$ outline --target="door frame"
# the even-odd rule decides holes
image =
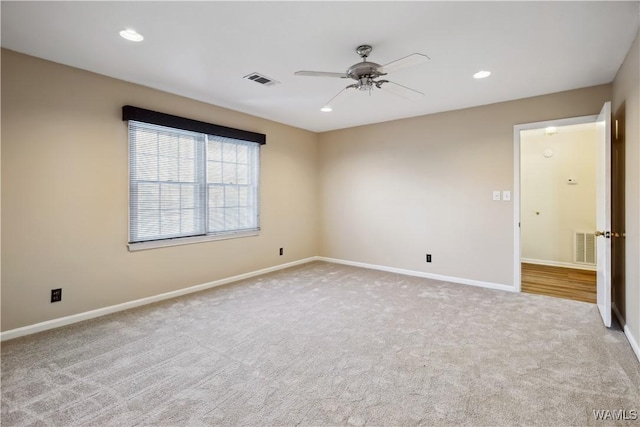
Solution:
[[[559,119],[519,124],[514,125],[514,172],[513,203],[514,263],[514,292],[521,292],[521,233],[520,222],[521,208],[520,204],[521,200],[521,141],[520,132],[524,130],[538,129],[550,127],[557,127],[588,123],[595,123],[599,115],[589,115],[576,117]]]

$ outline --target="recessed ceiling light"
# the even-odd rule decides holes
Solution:
[[[139,42],[143,40],[144,38],[142,35],[131,29],[128,29],[120,31],[120,36],[130,41]]]
[[[328,106],[325,106],[320,109],[323,112],[330,112],[332,111],[332,107]]]
[[[479,79],[485,78],[491,75],[491,72],[489,71],[481,70],[473,75],[474,78]]]

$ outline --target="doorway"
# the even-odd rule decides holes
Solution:
[[[597,124],[596,185],[596,229],[594,233],[596,240],[596,283],[597,307],[606,328],[612,326],[612,310],[623,324],[624,312],[620,312],[620,308],[625,306],[624,250],[625,228],[624,218],[625,144],[624,129],[625,111],[624,104],[616,113],[616,121],[612,124],[611,102],[605,102],[598,116],[589,116],[518,125],[514,125],[514,268],[514,290],[519,293],[522,289],[521,243],[521,133],[527,130],[566,126],[593,122]],[[612,305],[612,278],[614,283],[615,298]],[[565,183],[571,185],[570,176]],[[612,266],[612,261],[617,264]]]
[[[595,122],[581,123],[520,130],[520,189],[521,291],[593,303],[597,302],[596,287],[596,192],[597,127]]]
[[[516,292],[521,292],[523,272],[522,267],[522,224],[521,217],[523,213],[521,208],[522,190],[521,168],[522,156],[521,150],[522,146],[522,135],[528,131],[549,137],[548,141],[551,145],[552,139],[560,134],[554,132],[565,127],[590,124],[594,124],[599,116],[594,115],[522,124],[514,126],[514,189],[513,193],[514,209],[514,222],[515,226],[514,235],[514,287]],[[535,221],[552,219],[549,208],[553,208],[553,198],[549,206],[538,209],[534,208],[527,212]],[[542,147],[538,148],[537,156],[541,156],[542,167],[549,167],[544,164],[544,159],[551,159],[559,154],[556,147],[552,145],[546,146],[541,142]],[[563,185],[569,186],[580,187],[582,179],[578,179],[578,174],[569,174],[569,176],[560,175],[564,181]],[[569,266],[561,261],[555,261],[546,266],[551,271],[547,273],[552,275],[556,274],[553,268],[565,268]],[[541,237],[547,236],[551,233],[556,233],[557,229],[547,229]],[[554,250],[550,246],[542,242],[541,250]],[[540,179],[549,181],[549,177],[542,174]],[[538,255],[534,253],[528,261],[535,260]],[[577,180],[577,184],[569,184],[569,179]],[[573,251],[574,241],[570,239],[570,246]],[[576,231],[586,231],[593,232],[595,228],[588,230],[573,230]],[[566,244],[567,237],[565,232],[564,239]],[[591,272],[588,268],[582,271]],[[566,261],[566,248],[564,252]],[[530,264],[535,266],[539,264]]]

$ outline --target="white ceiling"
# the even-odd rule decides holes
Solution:
[[[2,47],[317,132],[498,102],[611,82],[638,30],[640,18],[639,1],[569,2],[320,2],[15,2],[1,1]],[[414,102],[382,91],[345,93],[330,114],[318,110],[352,80],[293,76],[296,70],[344,71],[359,60],[354,49],[361,44],[371,44],[374,49],[369,59],[382,65],[415,52],[430,55],[431,62],[389,74],[385,78],[425,93],[425,98]],[[256,71],[282,83],[269,88],[241,78]],[[117,34],[124,28],[133,28],[146,38],[142,43],[127,42]],[[485,80],[474,80],[471,75],[482,68],[494,73]]]

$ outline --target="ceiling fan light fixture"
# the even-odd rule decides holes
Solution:
[[[328,105],[325,106],[320,109],[320,111],[325,112],[329,112],[333,111],[332,107]]]
[[[476,79],[482,79],[490,76],[492,72],[484,70],[481,70],[479,71],[472,76]]]
[[[378,83],[369,76],[365,76],[358,79],[357,83],[354,84],[349,86],[361,91],[367,91],[371,92],[374,86],[374,85],[378,87]]]
[[[126,29],[119,32],[120,36],[127,40],[131,41],[138,42],[142,41],[144,38],[142,35],[131,29]]]

